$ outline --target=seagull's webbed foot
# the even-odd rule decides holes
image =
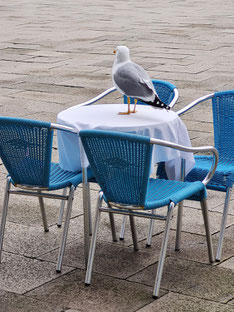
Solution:
[[[119,112],[118,115],[128,115],[132,112],[130,111],[126,111],[128,112]]]

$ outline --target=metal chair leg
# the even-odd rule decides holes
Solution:
[[[133,242],[134,247],[134,251],[138,251],[139,250],[137,236],[135,225],[135,221],[133,216],[131,215],[129,215],[130,223],[131,230]]]
[[[75,187],[73,186],[71,186],[69,193],[68,201],[67,206],[66,216],[64,226],[63,232],[62,239],[59,251],[57,263],[56,270],[59,274],[61,272],[62,262],[64,254],[66,243],[67,237],[70,221],[71,214],[72,208],[72,204],[74,195]]]
[[[85,263],[86,268],[87,266],[88,259],[90,244],[90,233],[92,232],[90,227],[91,225],[91,219],[90,212],[91,214],[90,192],[88,178],[87,173],[87,169],[88,168],[84,167],[82,169],[82,176],[83,196],[83,205],[84,225],[84,243]]]
[[[182,221],[183,211],[183,201],[179,203],[178,207],[177,218],[177,222],[176,237],[175,250],[178,251],[180,250],[181,240]]]
[[[117,237],[115,228],[115,224],[114,217],[113,213],[109,213],[110,225],[111,225],[112,237],[113,242],[117,242]]]
[[[10,177],[8,177],[6,183],[4,199],[2,215],[0,231],[0,264],[1,262],[1,257],[2,253],[3,241],[5,229],[7,213],[8,208],[9,196],[10,185],[11,185],[10,181]]]
[[[59,227],[61,227],[62,223],[63,216],[65,204],[65,200],[62,200],[60,205],[60,209],[57,225]],[[61,195],[66,196],[67,194],[67,188],[64,188],[63,190],[63,194]]]
[[[233,188],[229,187],[226,192],[225,202],[224,207],[221,224],[219,238],[217,251],[216,256],[216,261],[219,262],[221,258],[222,248],[224,236],[224,234],[227,218],[228,213],[229,209],[229,206],[231,194],[232,189]]]
[[[89,203],[88,207],[89,211],[89,234],[91,237],[92,233],[92,213],[91,208],[90,195],[89,196]],[[88,194],[90,194],[90,187],[90,183],[87,184]]]
[[[121,229],[119,237],[120,240],[124,240],[125,229],[126,225],[127,217],[128,216],[124,215],[122,221]]]
[[[153,294],[153,298],[156,299],[158,298],[160,286],[162,275],[164,264],[166,253],[168,241],[170,226],[171,221],[173,213],[174,205],[174,204],[172,201],[168,208],[168,210],[165,227],[161,250],[158,264],[157,271],[154,288]]]
[[[148,249],[151,245],[153,232],[154,225],[154,221],[156,220],[152,219],[151,218],[150,223],[149,230],[147,240],[146,246]],[[155,212],[155,210],[152,210],[152,214],[156,213]]]
[[[101,211],[99,209],[100,206],[102,201],[102,192],[100,192],[99,197],[97,203],[97,207],[95,221],[94,229],[91,242],[88,259],[86,274],[85,279],[85,284],[86,286],[90,285],[91,281],[91,277],[93,264],[95,251],[96,247],[96,242],[97,238],[98,228],[100,220]]]
[[[184,201],[180,202],[178,206],[177,221],[176,237],[175,250],[175,251],[179,251],[180,250],[181,240],[182,221],[183,211],[183,202]],[[185,177],[185,173],[186,163],[185,159],[181,158],[181,173],[180,180],[183,181],[184,181]]]
[[[43,198],[39,196],[38,198],[39,200],[40,207],[42,218],[44,229],[45,232],[48,232],[49,231],[46,215],[44,205]],[[40,193],[41,195],[41,191],[37,191],[39,195]]]
[[[201,205],[203,216],[205,228],[206,234],[207,243],[208,253],[210,263],[212,263],[214,262],[214,258],[213,251],[211,235],[210,228],[208,213],[208,210],[207,203],[206,199],[203,199],[200,203]]]

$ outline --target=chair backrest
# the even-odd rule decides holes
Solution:
[[[234,160],[234,90],[216,92],[212,98],[213,116],[214,135],[215,145],[219,152],[219,158],[226,158]]]
[[[169,105],[167,106],[173,107],[178,97],[178,92],[176,92],[177,88],[172,83],[165,81],[160,80],[152,79],[152,82],[157,93],[159,97],[162,101],[164,104]],[[138,104],[145,105],[149,105],[145,103],[139,100],[138,99]],[[134,104],[134,98],[130,98],[130,103],[133,104]],[[127,98],[128,97],[124,96],[124,103],[127,104]],[[169,104],[171,104],[174,99],[173,105],[172,106]]]
[[[101,188],[107,201],[122,204],[144,207],[146,198],[150,170],[152,151],[152,146],[150,143],[150,138],[127,133],[123,133],[97,130],[81,130],[80,135],[83,146],[95,177]]]
[[[50,128],[51,123],[19,118],[0,117],[0,156],[4,164],[14,183],[15,184],[27,185],[41,187],[47,187],[49,184],[53,134],[53,132]]]

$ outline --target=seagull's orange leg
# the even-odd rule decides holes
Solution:
[[[134,107],[133,111],[130,112],[132,113],[136,113],[137,111],[136,112],[136,107],[138,100],[136,99],[134,99]]]
[[[118,114],[122,115],[129,114],[131,113],[130,108],[130,99],[131,98],[127,97],[128,107],[128,111],[126,112],[119,112]]]

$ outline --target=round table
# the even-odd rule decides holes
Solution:
[[[100,105],[78,106],[74,106],[59,113],[57,119],[58,123],[76,128],[79,131],[83,129],[96,129],[134,133],[168,141],[185,146],[191,146],[189,136],[186,127],[180,118],[175,112],[153,107],[148,105],[137,105],[137,112],[129,115],[120,115],[119,112],[127,111],[127,104],[98,104]],[[78,135],[62,132],[58,132],[58,147],[59,151],[60,165],[63,169],[71,171],[79,171],[83,167],[89,165],[82,155]],[[194,164],[194,159],[193,154],[180,151],[166,147],[156,146],[153,151],[152,166],[157,163],[162,161],[166,162],[166,168],[169,179],[180,179],[180,168],[181,158],[186,159],[186,166],[185,175],[191,170]]]

